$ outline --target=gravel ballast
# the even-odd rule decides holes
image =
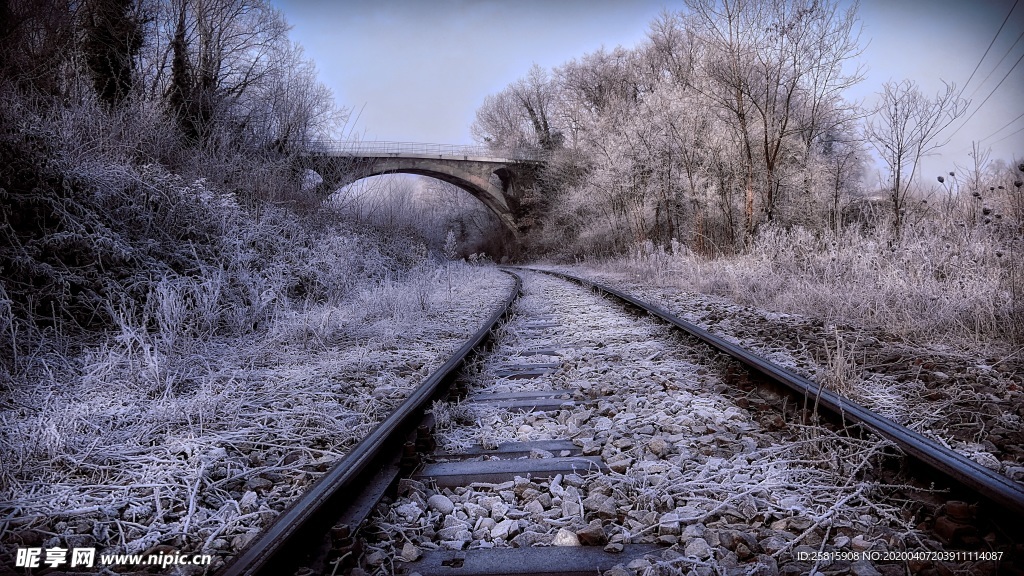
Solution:
[[[413,559],[428,551],[551,546],[598,546],[615,553],[635,544],[660,544],[660,553],[622,563],[609,573],[786,574],[822,573],[905,574],[907,562],[844,561],[870,551],[943,550],[944,544],[915,526],[904,502],[886,500],[893,488],[872,474],[886,445],[878,440],[849,438],[820,427],[784,423],[777,408],[761,397],[741,408],[721,363],[650,321],[633,317],[594,295],[559,280],[529,273],[517,315],[500,332],[495,352],[463,377],[471,391],[468,400],[435,405],[438,444],[446,451],[518,441],[569,439],[585,455],[600,456],[608,472],[560,474],[550,479],[519,477],[506,481],[439,489],[428,482],[402,481],[397,500],[382,506],[367,533],[372,535],[364,569],[380,574],[396,567],[415,572]],[[571,390],[572,402],[558,408],[527,413],[471,402],[473,395],[529,390]],[[548,375],[518,380],[502,377],[508,366],[554,361],[561,366]],[[543,459],[569,455],[536,450],[528,458]],[[975,563],[966,568],[991,573],[993,564]],[[913,565],[918,572],[934,569],[929,561]],[[537,331],[538,319],[553,326]],[[550,348],[548,356],[530,352]]]

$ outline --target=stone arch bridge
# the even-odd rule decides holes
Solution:
[[[519,196],[521,191],[532,184],[545,159],[541,153],[528,150],[495,150],[485,147],[377,141],[373,142],[315,142],[302,157],[303,167],[316,171],[323,179],[322,188],[332,191],[367,177],[389,174],[411,174],[432,177],[458,186],[481,201],[518,237],[520,231],[516,220],[520,212]]]

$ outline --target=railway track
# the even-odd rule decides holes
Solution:
[[[997,573],[1015,564],[1012,529],[998,517],[1024,517],[1024,487],[669,314],[615,290],[563,275],[561,279],[524,270],[526,296],[517,301],[521,282],[475,336],[394,413],[220,573],[227,575],[336,573],[505,574],[807,573],[898,574],[962,569],[972,573]],[[917,461],[927,482],[915,488],[891,471],[894,449]],[[774,411],[738,408],[736,398],[755,395],[783,405]],[[936,501],[959,498],[935,508],[906,502],[910,492]],[[632,316],[593,292],[621,300],[645,316]],[[953,497],[927,485],[942,476],[954,489]],[[493,332],[493,350],[476,352],[501,318],[508,320]],[[830,428],[805,422],[818,412],[836,422]],[[702,347],[672,334],[676,327],[707,345]],[[856,428],[852,436],[830,430]]]

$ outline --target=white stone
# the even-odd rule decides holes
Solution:
[[[871,548],[872,543],[866,539],[863,535],[857,535],[852,539],[851,544],[853,549],[859,552],[861,551],[865,551]]]
[[[405,542],[401,552],[401,559],[407,562],[411,562],[415,561],[419,558],[421,553],[418,547],[410,542]]]
[[[445,515],[451,514],[454,510],[454,504],[450,498],[442,494],[434,494],[426,501],[429,508]]]
[[[409,502],[399,506],[394,509],[396,513],[400,516],[407,522],[413,522],[419,518],[422,515],[423,511],[420,506],[413,502]]]
[[[443,528],[437,532],[439,538],[444,541],[467,541],[472,540],[472,533],[462,526],[450,526],[452,527]]]
[[[560,528],[552,541],[552,545],[557,546],[579,546],[581,545],[577,536],[573,531],[566,528]]]
[[[693,557],[699,559],[706,559],[710,557],[712,552],[710,547],[706,540],[702,538],[694,538],[687,543],[683,553],[689,557]]]
[[[504,519],[510,509],[510,507],[505,503],[501,501],[496,501],[491,504],[490,511],[491,517],[496,520],[500,520]]]
[[[446,516],[445,515],[442,525],[445,528],[456,526],[465,528],[469,526],[469,522],[460,518],[454,514],[450,514]]]
[[[680,523],[678,515],[673,512],[669,512],[662,515],[659,520],[658,531],[659,535],[678,535],[680,532]]]
[[[506,519],[497,523],[495,527],[490,530],[492,539],[496,539],[500,538],[505,539],[518,533],[518,522]]]
[[[469,518],[474,519],[484,516],[488,515],[489,509],[482,506],[478,504],[471,502],[466,502],[463,507]]]
[[[534,516],[540,516],[544,511],[544,506],[537,500],[532,500],[525,505],[524,508],[525,511]]]
[[[246,491],[245,493],[239,501],[239,508],[245,513],[254,511],[257,507],[257,494],[253,491]]]

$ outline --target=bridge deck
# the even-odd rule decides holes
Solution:
[[[370,142],[319,141],[311,143],[309,149],[311,154],[321,154],[327,156],[360,158],[364,157],[423,158],[503,163],[510,162],[539,162],[545,160],[546,153],[533,149],[494,149],[483,146],[473,146],[442,144],[380,141]]]

